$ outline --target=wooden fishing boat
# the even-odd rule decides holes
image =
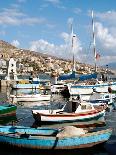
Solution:
[[[16,105],[9,104],[5,104],[7,105],[0,105],[0,118],[8,116],[16,115],[16,111],[17,107]]]
[[[53,109],[43,110],[32,110],[32,113],[35,120],[39,122],[56,123],[65,123],[83,121],[87,121],[96,120],[104,116],[105,114],[105,108],[107,108],[103,106],[97,107],[95,107],[89,102],[82,101],[80,104],[77,100],[73,100],[75,101],[70,101],[65,104],[62,109],[58,109],[54,110]]]
[[[51,95],[47,94],[22,94],[20,95],[10,95],[11,99],[12,97],[12,101],[13,103],[18,102],[31,102],[44,101],[49,101],[51,97]]]
[[[21,127],[17,129],[16,127],[8,127],[6,126],[1,129],[1,126],[0,129],[0,144],[13,146],[14,147],[26,148],[33,149],[48,149],[53,150],[58,149],[56,150],[70,149],[74,149],[91,147],[96,145],[102,143],[106,142],[110,137],[112,133],[112,130],[110,129],[101,130],[97,131],[92,131],[88,132],[87,130],[82,129],[71,126],[63,127],[65,128],[56,129],[40,128],[36,129]]]
[[[49,135],[47,136],[53,135],[58,132],[58,129],[52,128],[54,129],[45,127],[40,127],[36,129],[36,128],[27,127],[21,126],[12,126],[8,125],[10,126],[0,126],[0,135],[1,133],[10,134],[17,134],[15,133],[22,134],[26,134],[24,133],[32,135],[37,135],[37,134],[42,136],[47,135],[45,136]]]

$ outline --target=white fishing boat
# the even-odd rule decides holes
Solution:
[[[47,94],[23,94],[19,95],[10,95],[10,99],[11,98],[13,103],[18,102],[31,102],[44,101],[49,101],[51,97],[51,95]]]
[[[102,107],[97,107],[95,108],[90,102],[86,102],[84,101],[80,102],[79,100],[74,100],[67,102],[63,107],[62,109],[58,109],[54,110],[53,109],[43,110],[32,110],[33,117],[34,117],[36,121],[42,122],[53,123],[68,123],[82,121],[86,121],[97,120],[105,115],[105,108],[107,107],[101,106]]]

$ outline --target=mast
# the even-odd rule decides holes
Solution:
[[[96,45],[95,32],[94,19],[93,9],[91,13],[92,19],[92,23],[93,37],[93,50],[94,54],[95,68],[95,73],[97,71],[96,60]]]
[[[73,56],[73,64],[72,71],[76,71],[75,66],[75,61],[74,48],[74,40],[76,36],[75,34],[74,36],[73,29],[73,25],[71,23],[71,45]]]

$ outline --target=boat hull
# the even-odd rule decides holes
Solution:
[[[106,93],[104,92],[108,92],[108,87],[111,87],[112,90],[116,90],[116,82],[106,82],[108,83],[104,83],[92,85],[78,85],[80,84],[76,85],[73,85],[69,87],[70,94],[74,95],[78,93],[83,94],[90,94],[94,91],[93,90],[100,93],[101,92]]]
[[[98,144],[106,142],[109,139],[112,132],[112,130],[110,129],[106,129],[108,130],[105,130],[89,133],[83,135],[75,136],[69,136],[63,137],[51,136],[27,135],[27,136],[15,134],[13,135],[4,134],[0,134],[0,143],[9,145],[22,148],[40,149],[53,149],[51,150],[60,149],[73,149],[84,148],[91,147]]]
[[[33,116],[36,121],[41,122],[56,123],[70,123],[75,122],[79,122],[83,121],[82,122],[94,120],[97,120],[103,117],[105,113],[105,110],[95,111],[97,110],[92,110],[90,111],[89,111],[85,113],[64,113],[60,112],[56,114],[48,114],[36,112],[34,114],[34,111],[32,111]]]
[[[73,87],[75,88],[71,87],[69,91],[70,93],[70,95],[76,95],[80,94],[84,95],[88,95],[93,93],[93,89],[91,88],[77,88]]]
[[[0,118],[4,118],[3,117],[16,115],[16,111],[17,107],[14,105],[8,105],[4,106],[6,105],[1,105],[0,108]]]
[[[45,95],[39,94],[33,95],[34,94],[30,95],[24,95],[18,96],[12,95],[11,97],[13,102],[31,102],[44,101],[49,101],[51,97],[51,95]]]
[[[12,85],[12,89],[39,89],[40,88],[40,84],[33,84],[29,83],[31,84],[16,84]]]

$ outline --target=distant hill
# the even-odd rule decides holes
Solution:
[[[6,49],[10,48],[8,49],[16,49],[16,47],[7,42],[6,42],[2,40],[0,40],[0,49],[6,48]]]
[[[12,58],[14,54],[14,58],[15,57],[19,56],[20,58],[21,54],[20,52],[22,52],[22,51],[26,53],[25,54],[28,56],[31,55],[32,56],[36,55],[37,56],[41,56],[47,58],[45,57],[50,57],[54,59],[63,60],[70,61],[70,60],[62,58],[60,58],[56,56],[46,54],[39,52],[31,51],[28,49],[21,49],[16,47],[5,41],[1,40],[0,41],[0,54],[4,53],[8,53],[6,54],[9,55],[10,58],[12,55]],[[19,51],[19,54],[16,54],[18,53]],[[17,53],[16,52],[17,50]]]
[[[71,60],[69,59],[60,58],[56,56],[50,55],[44,53],[33,51],[28,50],[30,49],[21,49],[16,47],[5,41],[1,40],[0,41],[0,58],[5,60],[7,61],[11,58],[13,58],[19,63],[23,64],[25,66],[34,67],[32,68],[36,71],[40,71],[40,72],[44,70],[46,71],[53,70],[55,65],[57,64],[59,67],[64,68],[68,65],[70,68],[72,65],[72,58]],[[87,73],[89,72],[83,69],[84,67],[88,67],[91,68],[92,72],[94,70],[92,65],[87,64],[78,62],[75,62],[79,64],[80,68],[80,72],[86,71]],[[46,58],[47,58],[50,57],[52,58],[51,66],[47,65],[46,64]],[[112,64],[108,64],[110,69],[110,67],[114,67],[116,70],[116,62],[115,65],[111,63]],[[99,71],[103,72],[106,70],[101,68]],[[69,69],[67,66],[67,70],[69,71]],[[106,65],[103,67],[106,68]],[[51,68],[52,65],[52,70]]]

